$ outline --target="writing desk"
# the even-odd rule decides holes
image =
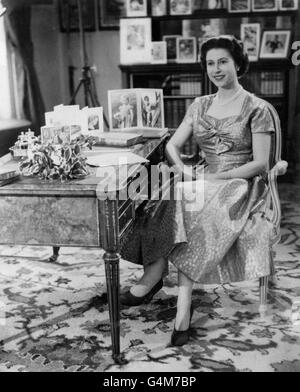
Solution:
[[[99,180],[93,170],[89,176],[81,180],[74,180],[62,183],[58,181],[44,181],[35,177],[22,177],[13,183],[0,188],[0,245],[16,245],[64,247],[92,247],[103,248],[105,252],[103,257],[105,265],[108,302],[111,326],[112,352],[114,360],[119,363],[123,361],[123,357],[120,351],[120,338],[119,265],[120,258],[119,253],[120,243],[134,222],[136,208],[142,203],[139,199],[135,201],[130,199],[120,200],[119,195],[120,189],[116,189],[116,198],[109,198],[107,194],[100,194],[97,185]],[[143,144],[132,147],[132,151],[148,159],[150,164],[156,164],[163,159],[165,146],[168,136],[158,139],[150,139]],[[134,180],[139,164],[129,168],[126,180],[127,187]],[[11,167],[18,166],[17,162],[9,160],[9,156],[0,158],[0,163]],[[97,151],[97,146],[92,149]]]

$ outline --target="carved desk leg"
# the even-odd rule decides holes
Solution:
[[[120,352],[120,293],[119,270],[119,264],[120,258],[118,253],[119,249],[118,215],[118,205],[117,200],[105,200],[103,201],[99,201],[99,212],[101,233],[101,242],[105,252],[103,257],[105,264],[106,279],[108,300],[109,311],[111,326],[112,349],[113,353],[113,358],[117,363],[121,364],[125,362],[123,356]]]

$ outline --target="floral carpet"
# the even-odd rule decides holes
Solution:
[[[0,247],[0,372],[144,372],[294,372],[300,372],[300,326],[292,322],[292,306],[300,296],[300,187],[282,184],[280,188],[283,212],[281,243],[275,247],[277,274],[270,287],[267,310],[263,313],[259,311],[259,297],[258,282],[248,282],[234,285],[210,286],[196,285],[193,294],[194,313],[192,321],[192,337],[188,345],[176,348],[169,345],[176,309],[176,272],[173,266],[161,290],[150,304],[133,308],[123,308],[121,314],[121,349],[127,361],[125,365],[118,365],[113,362],[111,355],[110,325],[105,294],[105,273],[101,253],[96,249],[62,248],[60,257],[56,263],[46,262],[52,249],[43,247]],[[122,260],[120,278],[122,289],[131,286],[142,273],[141,269]]]

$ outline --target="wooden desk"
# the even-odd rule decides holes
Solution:
[[[112,350],[113,357],[116,362],[122,362],[122,356],[120,352],[120,314],[119,291],[119,245],[134,221],[136,207],[142,202],[129,199],[119,200],[119,189],[115,200],[99,194],[96,190],[99,180],[93,174],[84,179],[62,183],[58,181],[49,182],[32,177],[21,177],[18,181],[0,188],[0,245],[19,245],[65,247],[92,247],[103,248],[105,252],[103,257],[105,265],[109,312],[111,324]],[[134,146],[133,151],[148,159],[151,164],[156,164],[163,158],[164,150],[168,135],[160,139],[151,139],[142,145]],[[129,169],[127,186],[132,182],[138,170],[138,166]],[[13,162],[5,162],[5,165],[17,165]]]

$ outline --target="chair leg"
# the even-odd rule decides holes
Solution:
[[[259,279],[260,291],[260,306],[261,308],[265,308],[267,306],[267,302],[268,286],[269,276],[266,276]]]

